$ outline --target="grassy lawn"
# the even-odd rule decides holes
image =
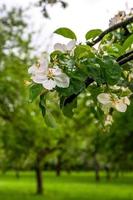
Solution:
[[[91,173],[73,173],[69,175],[64,173],[63,173],[61,177],[56,177],[54,173],[50,173],[48,172],[44,173],[45,191],[45,195],[39,196],[35,195],[35,191],[36,187],[35,182],[34,173],[30,172],[21,173],[21,176],[18,180],[12,172],[0,176],[0,200],[133,200],[133,173],[126,174],[122,177],[116,180],[112,180],[108,183],[102,175],[102,179],[99,184],[94,181],[94,175]]]

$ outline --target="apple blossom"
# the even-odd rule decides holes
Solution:
[[[111,115],[107,115],[104,123],[105,126],[112,125],[113,121],[113,117]]]
[[[119,97],[115,94],[102,93],[98,95],[97,98],[100,103],[103,104],[104,107],[111,108],[111,107],[116,109],[117,111],[121,112],[125,112],[127,108],[127,105],[130,105],[130,101],[127,96],[119,98],[117,98]]]
[[[69,42],[65,45],[66,44],[57,43],[54,45],[54,49],[65,53],[66,52],[71,52],[74,48],[76,45],[76,40],[72,40]]]
[[[128,80],[130,83],[133,79],[133,72],[131,72],[128,76]]]
[[[31,74],[31,78],[35,83],[42,84],[45,89],[50,90],[54,89],[56,86],[60,87],[65,88],[69,87],[70,80],[68,76],[64,73],[62,71],[58,66],[54,66],[53,68],[48,66],[49,64],[49,62],[48,57],[44,56],[46,57],[41,57],[41,58],[36,66],[35,64],[28,69],[28,73]]]

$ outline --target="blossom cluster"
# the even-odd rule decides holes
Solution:
[[[112,26],[125,20],[132,16],[133,16],[133,8],[131,8],[130,12],[128,14],[124,11],[119,11],[118,14],[117,14],[112,18],[111,18],[109,22],[109,26]]]
[[[38,84],[42,84],[42,85],[45,89],[50,90],[54,89],[57,85],[57,87],[65,88],[69,87],[70,82],[70,78],[61,70],[57,64],[56,63],[53,67],[49,67],[50,65],[50,57],[46,52],[43,56],[42,54],[39,60],[38,58],[38,62],[34,65],[32,66],[28,69],[28,73],[31,74],[31,78],[33,82]],[[67,52],[72,52],[72,50],[75,46],[76,45],[76,41],[74,39],[67,44],[68,45],[57,43],[54,46],[54,50],[60,51],[64,53]]]
[[[77,38],[75,34],[72,30],[63,27],[56,30],[54,33],[64,36],[70,40],[67,44],[56,43],[53,48],[54,49],[50,54],[46,52],[41,55],[35,64],[28,69],[28,73],[30,74],[32,82],[30,89],[32,96],[31,101],[35,99],[36,97],[40,96],[39,106],[41,109],[43,116],[46,116],[47,112],[47,96],[48,91],[51,92],[56,91],[58,100],[58,105],[60,105],[60,108],[65,115],[69,117],[73,116],[73,112],[77,105],[77,98],[79,94],[88,92],[91,96],[87,96],[87,107],[89,104],[90,112],[93,104],[94,115],[97,119],[99,114],[95,114],[96,112],[101,114],[104,119],[104,125],[107,126],[112,124],[113,120],[113,111],[125,112],[130,104],[129,96],[133,93],[130,87],[133,79],[133,72],[129,64],[124,70],[119,63],[116,58],[120,56],[118,50],[120,45],[115,46],[111,45],[111,44],[101,51],[101,45],[107,46],[102,41],[97,49],[86,44],[77,43]],[[101,32],[101,30],[98,29],[87,32],[85,36],[87,41],[96,38]],[[115,16],[115,20],[123,20],[125,13],[122,12]],[[126,47],[123,47],[125,52],[125,48],[130,48],[131,46],[129,41],[133,38],[128,38],[128,43],[126,43]],[[106,43],[108,43],[108,39],[106,39]]]
[[[106,93],[102,93],[98,95],[97,98],[99,102],[103,105],[102,108],[103,110],[107,110],[111,108],[115,108],[117,111],[121,112],[125,112],[127,108],[127,105],[130,105],[130,101],[128,97],[126,96],[119,98],[118,97],[116,94],[110,93],[112,94]]]
[[[68,88],[70,84],[70,77],[62,71],[62,70],[58,64],[58,63],[55,62],[54,65],[50,62],[50,55],[47,53],[45,53],[41,55],[36,64],[35,64],[28,69],[28,72],[31,76],[32,81],[36,84],[40,84],[47,90],[51,90],[56,89],[56,85],[58,87],[64,88]],[[127,96],[119,98],[115,93],[100,93],[99,95],[98,93],[97,99],[101,105],[102,110],[106,113],[107,112],[108,113],[110,109],[110,108],[114,108],[116,110],[120,112],[125,112],[127,108],[127,105],[130,105],[130,101],[128,97]],[[60,51],[63,53],[68,53],[71,55],[73,54],[73,50],[76,46],[76,40],[71,40],[67,45],[58,43],[57,42],[54,46],[54,50],[56,51]],[[51,65],[51,63],[52,64],[52,68]]]

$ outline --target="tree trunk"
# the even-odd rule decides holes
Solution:
[[[110,167],[107,163],[104,168],[106,173],[106,179],[109,181],[111,178],[110,171]]]
[[[57,158],[56,171],[56,175],[59,176],[61,175],[61,156],[59,154]]]
[[[98,166],[95,166],[95,175],[96,181],[100,181],[99,168]]]
[[[71,174],[71,170],[69,166],[68,168],[67,166],[66,171],[68,174]]]
[[[112,179],[111,178],[110,170],[109,170],[107,171],[106,172],[106,178],[108,181]]]
[[[96,181],[100,181],[100,176],[99,171],[100,173],[100,167],[98,161],[96,157],[96,153],[94,153],[93,157],[94,161],[93,159],[94,164],[95,176]]]
[[[17,179],[21,178],[20,177],[20,173],[18,169],[16,169],[15,174]]]
[[[120,169],[119,165],[116,165],[115,168],[115,172],[114,170],[115,174],[114,178],[117,178],[115,179],[119,178],[120,173]]]
[[[35,169],[36,176],[37,190],[37,194],[43,194],[43,183],[42,170],[40,166],[38,164]]]
[[[116,169],[115,174],[115,178],[118,179],[119,178],[119,174],[120,174],[118,169]]]
[[[37,188],[37,194],[43,194],[44,189],[43,186],[43,178],[42,174],[43,164],[43,159],[49,154],[55,151],[57,149],[55,148],[51,148],[53,149],[47,148],[41,148],[43,149],[39,149],[41,150],[37,153],[35,165],[36,180]]]

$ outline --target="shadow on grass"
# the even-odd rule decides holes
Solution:
[[[106,184],[104,183],[108,184],[129,185],[127,184],[132,185],[133,185],[133,175],[132,173],[123,175],[118,178],[114,178],[114,174],[113,174],[111,179],[109,180],[107,180],[105,174],[102,173],[101,176],[100,180],[98,183],[95,179],[95,174],[91,172],[92,173],[84,173],[80,172],[74,173],[74,172],[70,174],[63,173],[60,177],[57,177],[53,174],[46,174],[46,177],[44,174],[44,178],[49,182],[53,181],[59,183],[63,182],[70,183],[80,183],[85,184],[89,183],[98,184]]]

